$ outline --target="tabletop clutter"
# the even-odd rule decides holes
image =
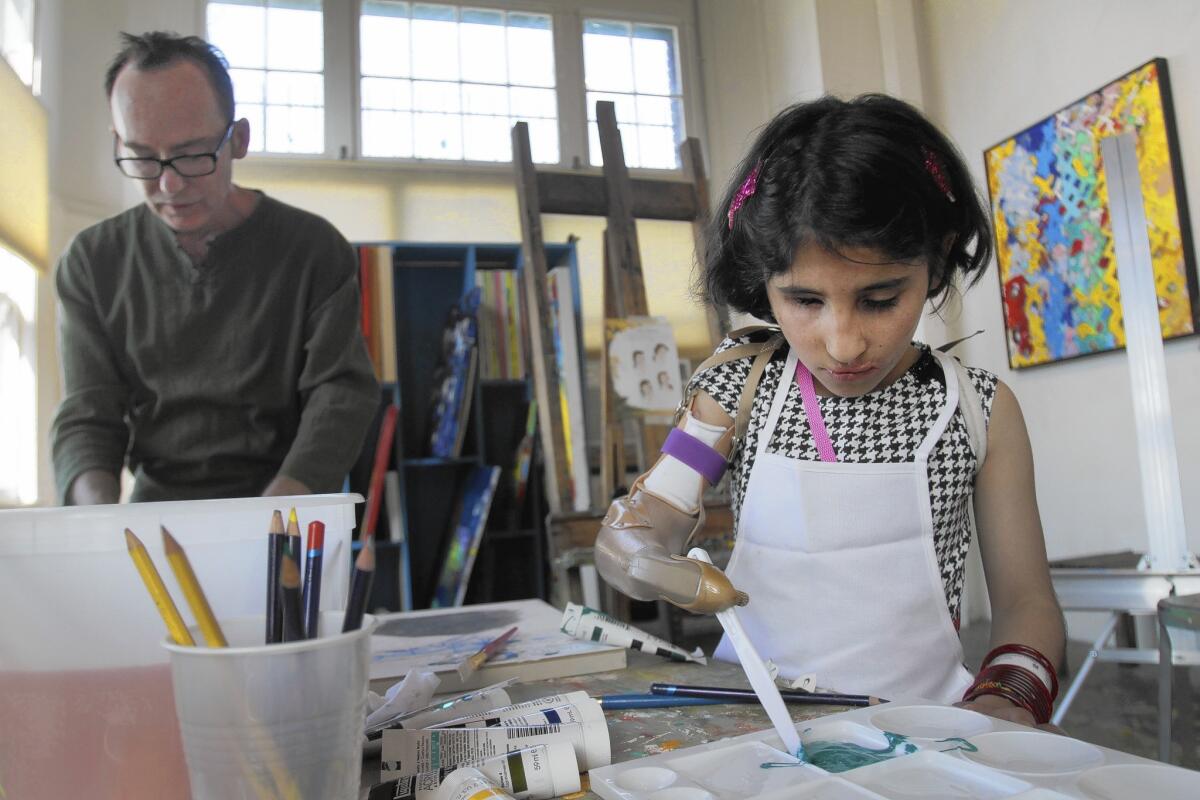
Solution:
[[[562,611],[533,599],[375,616],[366,612],[374,563],[369,538],[352,561],[353,497],[300,498],[286,516],[263,500],[245,501],[226,519],[226,504],[158,503],[120,512],[74,512],[80,537],[42,535],[62,524],[62,512],[0,516],[17,534],[0,538],[0,601],[22,612],[29,596],[71,591],[79,579],[60,576],[67,551],[74,575],[89,573],[100,592],[77,612],[76,640],[103,643],[80,649],[74,671],[64,671],[61,649],[40,627],[16,617],[0,641],[0,793],[11,797],[70,796],[89,783],[108,796],[177,796],[183,783],[195,798],[368,798],[372,800],[482,800],[486,798],[555,798],[588,791],[608,800],[704,800],[820,798],[1200,798],[1200,774],[951,707],[930,705],[917,698],[883,698],[815,690],[820,675],[784,681],[753,647],[732,611],[718,618],[735,645],[750,688],[714,685],[702,650],[688,650],[589,607],[569,603]],[[651,754],[633,753],[618,736],[631,715],[671,712],[722,715],[721,704],[761,704],[772,727]],[[631,693],[604,693],[599,678],[585,691],[550,689],[531,697],[538,680],[620,671],[630,650],[644,661],[656,658],[693,680],[647,684]],[[788,708],[800,705],[851,709],[797,723]],[[80,769],[57,769],[64,752],[75,757]],[[364,774],[364,755],[379,759],[379,773]],[[32,740],[24,748],[14,729]]]

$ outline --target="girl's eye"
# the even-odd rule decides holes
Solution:
[[[894,296],[886,299],[876,299],[868,298],[863,301],[865,306],[869,309],[879,311],[889,309],[895,307],[898,302],[898,296]]]
[[[822,301],[820,299],[815,297],[800,296],[793,298],[793,302],[798,305],[804,307],[815,307],[821,305]]]

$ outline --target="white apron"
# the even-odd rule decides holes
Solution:
[[[756,648],[789,678],[813,671],[822,688],[879,696],[916,695],[946,703],[957,702],[973,679],[963,665],[963,649],[948,611],[935,549],[928,471],[928,457],[960,401],[957,372],[946,355],[933,350],[945,376],[947,399],[911,463],[834,463],[814,393],[808,392],[804,408],[825,461],[806,461],[766,452],[794,376],[812,380],[790,351],[763,429],[758,434],[756,454],[742,504],[736,540],[727,571],[734,586],[749,593],[750,603],[737,613]],[[736,655],[725,637],[714,657],[736,662]]]

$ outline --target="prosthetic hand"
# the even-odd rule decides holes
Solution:
[[[682,427],[673,429],[655,466],[635,481],[628,495],[612,502],[594,546],[596,567],[607,583],[636,600],[653,600],[661,598],[692,612],[713,613],[748,603],[748,595],[735,589],[722,571],[711,565],[678,555],[704,522],[704,511],[700,500],[704,481],[719,483],[732,442],[733,427],[713,426],[694,418],[687,410]]]

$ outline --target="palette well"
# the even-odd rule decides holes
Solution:
[[[606,800],[739,800],[752,797],[764,800],[988,800],[1011,797],[1015,800],[1114,800],[1131,797],[1152,797],[1156,800],[1193,800],[1200,797],[1200,774],[960,709],[915,702],[893,702],[885,705],[861,708],[796,724],[804,746],[803,761],[783,751],[779,736],[771,729],[591,770],[591,790]]]

